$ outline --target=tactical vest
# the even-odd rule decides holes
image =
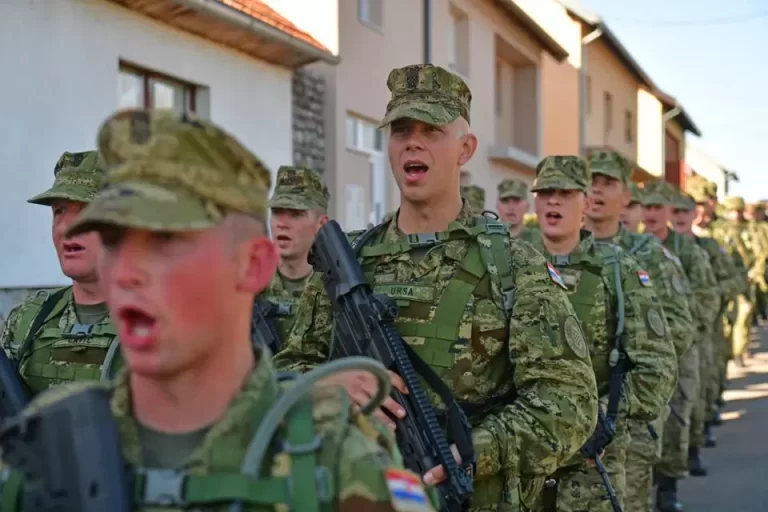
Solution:
[[[132,467],[130,486],[133,492],[133,507],[140,510],[154,507],[202,510],[231,503],[230,511],[273,510],[278,504],[300,512],[318,512],[335,508],[338,501],[337,474],[329,467],[320,464],[320,459],[337,463],[350,419],[349,401],[345,394],[341,395],[340,414],[322,418],[337,427],[328,432],[316,432],[314,409],[322,410],[322,400],[337,400],[338,395],[321,398],[319,403],[308,391],[321,379],[331,374],[352,369],[374,371],[384,388],[388,388],[388,376],[379,363],[361,358],[346,358],[328,364],[304,375],[277,374],[280,392],[257,427],[245,452],[240,448],[242,440],[234,428],[231,440],[222,440],[222,451],[215,456],[218,469],[206,474],[193,474],[182,470]],[[23,492],[24,479],[17,467],[13,470],[0,472],[0,503],[3,511],[15,512]],[[360,413],[351,420],[366,437],[381,443],[379,431]],[[380,406],[387,393],[383,393],[362,409],[369,413]],[[286,476],[276,476],[273,470],[275,466],[288,468]]]
[[[596,370],[598,390],[600,395],[608,394],[607,418],[616,426],[621,398],[624,374],[629,370],[629,362],[622,339],[626,335],[624,322],[625,318],[624,298],[619,259],[622,249],[616,245],[602,242],[594,242],[597,255],[557,256],[549,256],[548,261],[559,270],[562,278],[567,287],[569,299],[584,329],[593,365]],[[592,331],[594,326],[585,323],[585,319],[591,319],[591,313],[597,303],[605,306],[605,321],[601,323],[601,332]],[[608,284],[603,275],[604,266],[612,266],[616,299],[615,304],[610,301],[606,288]],[[611,312],[616,312],[614,321]],[[603,372],[607,367],[608,373]]]
[[[32,301],[33,307],[26,308],[18,320],[13,339],[21,344],[16,359],[20,374],[33,395],[64,382],[90,380],[107,380],[112,377],[119,366],[119,341],[114,327],[108,318],[95,325],[77,323],[61,326],[61,317],[72,297],[72,287],[66,287],[51,293],[40,292]]]
[[[505,224],[485,216],[478,216],[476,226],[467,227],[458,222],[451,223],[446,231],[437,233],[404,235],[397,241],[381,241],[381,235],[388,224],[381,224],[367,231],[350,234],[353,248],[357,254],[367,280],[376,292],[394,299],[400,309],[394,323],[400,336],[421,338],[423,342],[411,346],[418,355],[442,377],[453,367],[455,356],[468,346],[470,333],[460,332],[460,324],[466,311],[472,308],[473,299],[490,299],[505,312],[504,337],[508,336],[508,323],[513,311],[516,292],[508,229]],[[434,281],[416,284],[396,281],[378,282],[374,279],[381,257],[387,255],[394,256],[418,249],[434,250],[446,242],[454,240],[472,240],[462,261],[456,261],[443,256],[443,265],[451,268],[441,276],[434,276]],[[437,294],[436,280],[450,275],[442,293]],[[473,409],[475,404],[462,404],[470,417],[481,413]]]
[[[299,300],[298,298],[283,296],[275,296],[265,295],[264,299],[272,303],[275,307],[271,309],[271,313],[270,317],[273,318],[277,325],[281,340],[285,340],[292,326]]]

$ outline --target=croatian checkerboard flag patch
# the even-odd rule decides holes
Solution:
[[[431,510],[431,506],[420,480],[418,476],[406,470],[390,468],[386,470],[385,476],[392,500],[392,504],[395,510],[402,512],[418,512]]]
[[[646,271],[638,271],[637,274],[639,278],[640,282],[644,287],[648,287],[651,286],[651,281],[649,275]]]
[[[555,267],[551,263],[547,263],[547,267],[549,275],[553,282],[557,284],[565,290],[568,289],[561,276]]]

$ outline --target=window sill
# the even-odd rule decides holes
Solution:
[[[377,24],[358,18],[359,23],[364,26],[376,32],[381,35],[385,35],[384,34],[383,26],[375,25]]]
[[[534,170],[540,161],[540,157],[513,146],[497,145],[489,146],[488,153],[488,159],[510,165],[521,166],[530,170]]]

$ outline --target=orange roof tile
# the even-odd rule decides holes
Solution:
[[[260,0],[218,0],[222,3],[286,33],[293,37],[331,54],[330,50],[306,32],[300,29],[290,21],[279,14],[273,9]]]

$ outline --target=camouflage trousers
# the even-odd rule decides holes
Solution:
[[[703,447],[705,443],[705,423],[711,420],[714,414],[715,401],[717,397],[717,393],[719,376],[716,371],[720,368],[716,365],[716,351],[714,334],[710,333],[699,340],[697,344],[699,355],[699,393],[692,412],[690,424],[689,441],[689,447]]]
[[[731,333],[732,337],[733,356],[737,357],[741,356],[749,345],[750,341],[751,321],[754,310],[753,302],[745,295],[739,295],[737,299],[736,312],[736,316]]]
[[[560,468],[552,477],[557,483],[556,512],[612,512],[613,508],[608,497],[608,493],[599,474],[594,466],[589,465],[585,460],[580,463]],[[606,448],[603,460],[611,481],[621,504],[622,504],[626,486],[626,475],[625,468],[627,448],[629,441],[628,431],[624,427],[622,432],[617,434],[612,443]],[[537,512],[550,512],[550,509],[544,508],[545,499],[542,495],[542,503],[533,510]]]
[[[713,349],[714,363],[713,384],[713,393],[715,402],[721,397],[725,389],[727,378],[727,368],[728,362],[731,357],[731,345],[728,337],[726,333],[727,329],[725,325],[725,314],[717,319],[713,333],[714,340]],[[715,412],[714,406],[712,412],[713,416]]]
[[[688,472],[688,450],[690,441],[689,430],[693,409],[697,400],[700,386],[699,369],[699,342],[695,342],[688,352],[681,357],[679,362],[678,383],[670,405],[670,413],[664,425],[664,430],[661,459],[657,466],[657,470],[661,475],[677,479],[684,478]]]
[[[626,486],[624,498],[624,512],[652,512],[653,467],[661,458],[663,431],[663,427],[669,413],[666,407],[664,413],[656,420],[650,424],[644,421],[630,420],[628,424],[630,439],[627,450],[626,463]]]

